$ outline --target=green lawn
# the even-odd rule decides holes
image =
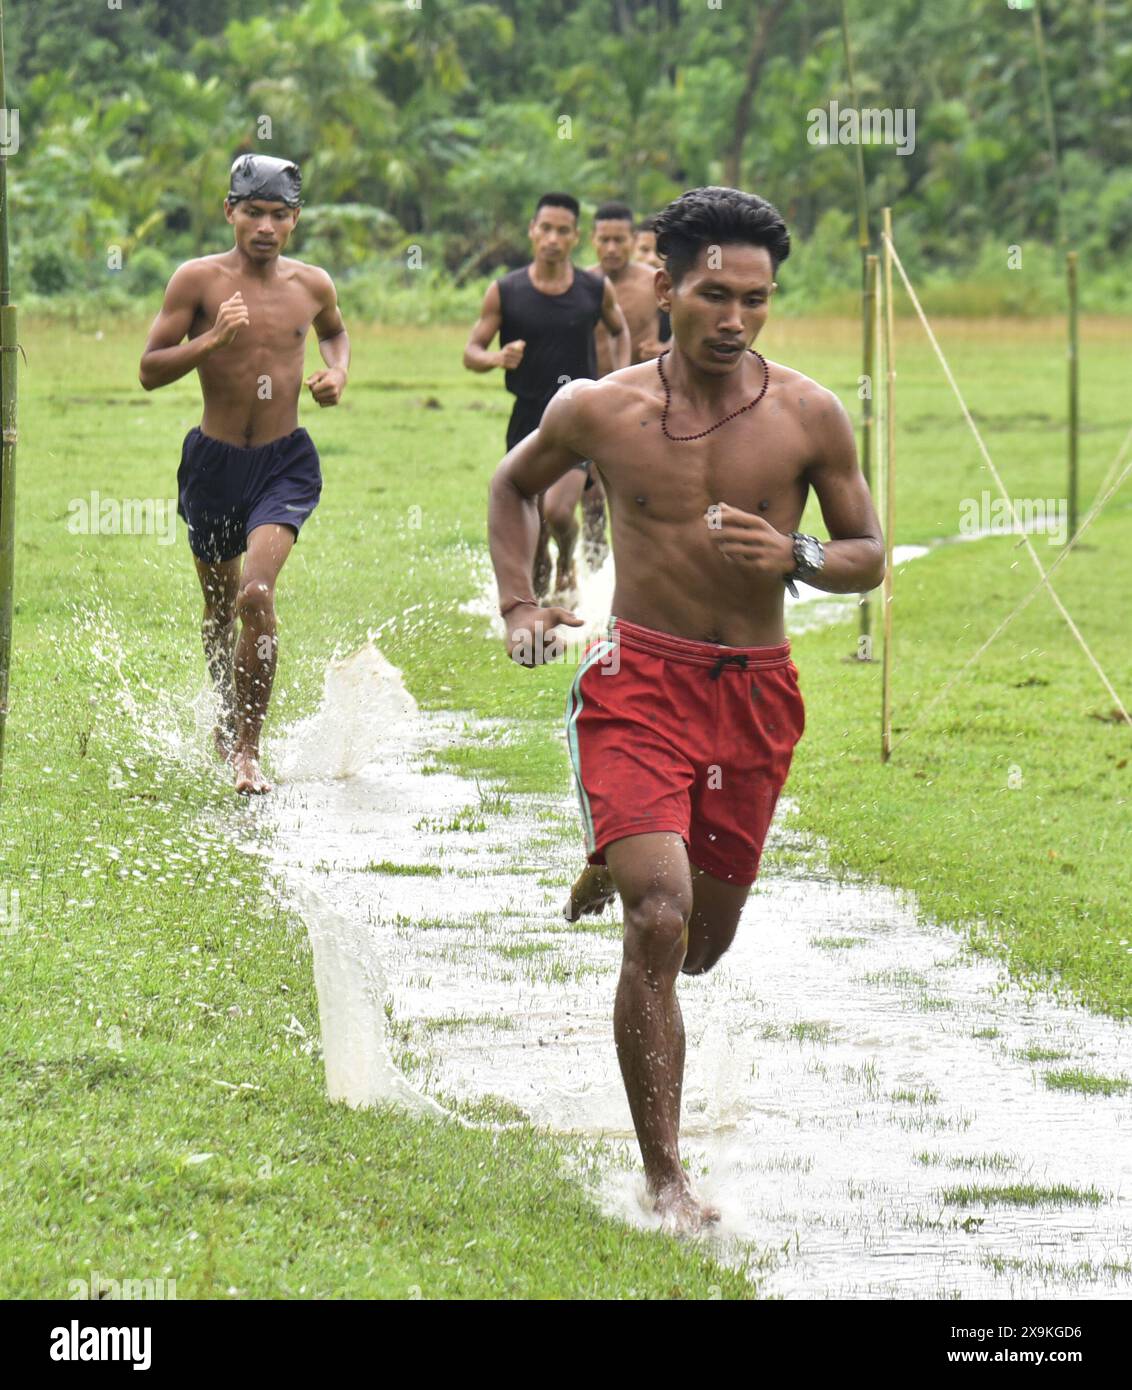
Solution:
[[[144,324],[93,334],[29,321],[21,389],[17,637],[0,846],[0,904],[20,902],[0,943],[5,1158],[0,1165],[0,1292],[57,1297],[93,1266],[109,1278],[176,1277],[179,1296],[662,1296],[750,1295],[750,1285],[687,1247],[601,1219],[567,1170],[594,1163],[594,1148],[511,1130],[499,1137],[324,1102],[310,955],[300,924],[265,896],[260,859],[241,850],[254,828],[216,769],[186,753],[201,676],[198,593],[181,528],[175,547],[141,536],[74,536],[67,530],[68,502],[90,496],[172,498],[182,434],[200,418],[195,380],[147,396],[135,382]],[[1048,599],[1039,596],[885,766],[879,762],[879,666],[844,661],[855,643],[850,625],[800,637],[794,646],[809,714],[790,784],[804,827],[825,838],[834,868],[914,889],[924,910],[960,924],[1015,972],[1118,1015],[1132,1007],[1132,957],[1120,884],[1127,879],[1132,730],[1106,718],[1112,705]],[[512,740],[477,739],[439,756],[466,774],[502,776],[509,790],[566,791],[569,773],[555,732],[571,671],[517,669],[458,605],[476,591],[485,558],[486,482],[501,453],[507,408],[501,380],[461,371],[462,329],[354,329],[355,366],[342,407],[303,413],[322,454],[326,491],[280,582],[281,665],[269,731],[313,708],[328,658],[375,638],[420,703],[509,720]],[[1057,324],[937,324],[1013,497],[1064,494],[1063,349]],[[897,576],[895,726],[903,730],[1030,585],[1034,571],[1012,537],[938,549]],[[958,530],[960,500],[992,485],[915,323],[900,323],[898,542],[922,541]],[[1126,606],[1132,591],[1132,517],[1126,488],[1054,582],[1126,702],[1132,694]],[[1121,321],[1084,322],[1083,497],[1090,498],[1128,427]],[[766,350],[836,388],[854,410],[858,351],[851,323],[792,321],[771,328]]]

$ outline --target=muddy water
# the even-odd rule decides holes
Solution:
[[[765,875],[749,902],[735,945],[715,972],[679,985],[688,1041],[682,1148],[702,1190],[723,1208],[718,1253],[758,1275],[764,1293],[788,1297],[1127,1297],[1132,1286],[1132,1110],[1127,1099],[1049,1089],[1044,1074],[1072,1066],[1113,1077],[1127,1068],[1128,1029],[1007,984],[999,967],[967,956],[960,935],[918,917],[913,900],[865,883],[834,883],[824,871],[820,846],[800,846],[783,799],[769,849],[792,843],[806,851],[805,870]],[[581,865],[581,839],[564,756],[561,798],[505,797],[428,767],[430,750],[492,729],[417,712],[396,671],[370,647],[330,671],[320,713],[292,731],[276,760],[285,775],[279,793],[262,806],[278,867],[309,915],[336,925],[331,966],[316,970],[330,1086],[360,1104],[394,1093],[419,1105],[500,1097],[550,1130],[606,1137],[616,1153],[593,1196],[604,1209],[635,1225],[651,1226],[611,1035],[611,1010],[621,950],[612,910],[604,927],[578,930],[559,917],[567,885]],[[1070,1193],[1047,1205],[1003,1205],[948,1189],[1017,1187],[1095,1189],[1096,1205]],[[383,995],[391,1020],[366,1024]],[[1034,1047],[1059,1059],[1025,1060]]]

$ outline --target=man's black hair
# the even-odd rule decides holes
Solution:
[[[775,207],[763,198],[734,188],[712,186],[688,191],[672,202],[654,219],[658,255],[664,258],[674,285],[693,266],[703,246],[743,243],[766,247],[775,272],[790,253],[790,236],[783,219]]]
[[[632,228],[633,220],[633,214],[631,208],[622,201],[609,201],[599,206],[595,214],[595,223],[602,220],[612,220],[627,221]]]
[[[563,208],[573,213],[576,225],[580,215],[580,206],[578,200],[569,194],[558,192],[549,192],[543,194],[538,201],[534,215],[535,219],[543,206],[551,206]]]

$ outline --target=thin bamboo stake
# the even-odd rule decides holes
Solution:
[[[895,377],[894,320],[892,290],[892,232],[891,209],[887,207],[883,211],[884,271],[884,354],[886,371],[885,420],[886,452],[885,485],[885,525],[886,567],[883,587],[884,641],[882,687],[882,761],[887,762],[891,754],[892,742],[891,713],[893,601],[893,577],[892,564],[894,521],[895,467],[895,406],[894,389]]]
[[[869,228],[867,195],[862,144],[859,140],[856,144],[856,173],[858,216],[858,236],[862,277],[862,337],[864,364],[863,369],[868,385],[868,393],[864,399],[861,432],[861,448],[864,459],[869,461],[873,411],[873,380],[870,362],[870,336],[873,324],[873,313],[870,301],[869,266],[870,233]],[[851,104],[857,110],[857,99],[846,0],[840,0],[840,14],[844,53]],[[858,659],[869,660],[871,615],[869,594],[860,595],[860,638],[857,651]],[[871,481],[867,461],[864,465],[866,481]]]
[[[866,260],[863,337],[863,372],[866,388],[866,395],[862,403],[863,407],[861,434],[861,465],[866,484],[871,494],[873,485],[873,462],[875,446],[874,413],[873,397],[876,390],[876,311],[878,258],[874,255],[867,255]],[[872,661],[871,642],[871,604],[868,592],[860,596],[860,626],[857,655],[859,660]]]
[[[1075,536],[1078,526],[1078,458],[1079,436],[1079,353],[1078,330],[1078,259],[1076,251],[1069,251],[1066,256],[1068,291],[1068,477],[1067,485],[1068,503],[1068,538]]]
[[[8,227],[9,213],[6,171],[7,156],[0,150],[0,428],[3,432],[0,453],[0,790],[2,786],[4,740],[8,703],[13,605],[15,496],[14,492],[17,433],[17,310],[10,302],[9,243]],[[3,0],[0,0],[0,111],[7,112],[5,62],[3,37],[4,21]],[[13,123],[8,119],[7,135],[13,134]]]
[[[1047,70],[1040,0],[1034,0],[1032,12],[1034,34],[1039,66],[1040,82],[1054,179],[1057,222],[1057,234],[1059,243],[1064,244],[1065,239],[1060,165],[1054,113]]]

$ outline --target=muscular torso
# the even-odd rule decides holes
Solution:
[[[784,640],[782,580],[747,575],[721,552],[704,516],[713,503],[725,503],[760,516],[784,535],[797,528],[809,489],[804,472],[815,454],[805,415],[829,408],[820,387],[791,369],[772,363],[769,391],[759,404],[701,440],[676,443],[664,438],[659,424],[665,397],[654,362],[646,363],[589,387],[583,425],[572,445],[592,458],[601,476],[610,508],[616,581],[611,612],[625,620],[688,638],[737,646],[771,645]],[[707,414],[695,419],[675,401],[667,424],[672,434],[693,434],[714,422]],[[721,415],[758,393],[763,373],[757,359],[749,355],[744,370],[744,389]]]
[[[617,280],[608,277],[628,325],[631,339],[631,363],[641,362],[640,345],[644,339],[655,338],[658,325],[658,309],[654,285],[655,270],[637,262],[631,262]],[[599,323],[594,331],[598,376],[604,376],[613,369],[610,336],[603,324]],[[594,266],[593,270],[600,271],[600,266]]]
[[[241,274],[239,267],[227,263],[228,254],[202,258],[202,296],[188,336],[193,339],[213,327],[220,304],[240,290],[251,321],[239,329],[232,343],[218,349],[198,366],[204,404],[201,428],[206,435],[245,447],[254,447],[290,433],[298,426],[297,404],[302,385],[306,335],[320,308],[314,285],[315,267],[280,256],[275,275],[266,280]]]

